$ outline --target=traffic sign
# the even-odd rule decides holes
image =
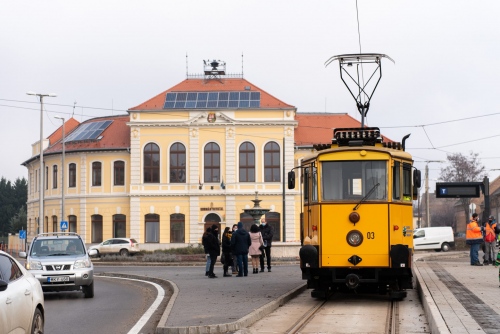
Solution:
[[[20,230],[19,233],[19,239],[26,239],[26,230]]]
[[[68,229],[68,222],[66,221],[61,221],[60,224],[60,229],[64,231],[64,230]]]

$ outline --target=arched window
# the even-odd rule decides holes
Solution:
[[[210,227],[215,224],[216,225],[218,226],[219,230],[219,237],[221,233],[220,225],[221,219],[219,215],[215,213],[209,213],[205,218],[204,226],[204,230],[205,232],[207,228]]]
[[[58,172],[58,167],[59,166],[55,165],[53,167],[53,174],[52,178],[53,184],[53,189],[57,189],[57,184],[58,182],[57,183],[58,176],[57,178]]]
[[[160,216],[156,214],[148,214],[146,215],[145,216],[145,236],[146,234],[145,241],[147,243],[158,243],[159,241],[159,230]]]
[[[243,224],[244,229],[248,232],[250,231],[251,225],[255,224],[255,222],[253,218],[250,214],[246,213],[242,213],[241,212],[239,222],[240,220]]]
[[[58,228],[58,221],[57,216],[53,215],[55,216],[52,216],[52,230],[53,232],[57,232]]]
[[[213,182],[220,182],[220,150],[219,146],[215,143],[211,142],[206,145],[204,151],[204,182],[208,183]]]
[[[126,216],[122,214],[117,214],[113,215],[113,237],[116,238],[125,238],[126,236]]]
[[[253,144],[249,142],[245,142],[240,145],[239,154],[239,182],[255,182],[255,148]]]
[[[101,162],[93,162],[92,165],[92,186],[101,186]]]
[[[124,172],[125,165],[124,161],[115,161],[114,164],[114,185],[117,186],[123,186],[125,183],[125,170]]]
[[[281,182],[280,163],[280,149],[279,145],[275,142],[270,142],[265,145],[264,150],[264,182]]]
[[[186,183],[186,150],[184,145],[180,143],[174,143],[170,149],[170,183]]]
[[[69,232],[73,232],[77,233],[77,217],[74,215],[70,215],[68,218]]]
[[[103,241],[103,219],[102,215],[92,215],[91,218],[91,242],[94,243],[99,243]]]
[[[152,143],[148,143],[144,149],[144,179],[144,183],[159,183],[160,181],[159,173],[160,163],[160,154],[158,145]]]
[[[170,217],[170,243],[184,243],[185,241],[185,215],[183,214],[171,214]]]
[[[280,213],[276,212],[267,212],[265,216],[267,224],[268,224],[272,227],[273,231],[273,236],[272,240],[275,241],[280,241],[281,239],[280,215]]]
[[[69,166],[69,173],[68,178],[69,178],[68,182],[68,186],[71,187],[76,187],[76,164],[74,163],[70,163]]]

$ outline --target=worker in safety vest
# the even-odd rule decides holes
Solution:
[[[479,249],[483,240],[482,231],[483,227],[479,225],[477,221],[478,219],[478,214],[474,212],[470,221],[467,225],[466,236],[466,244],[470,245],[470,261],[471,265],[476,266],[483,266],[479,261],[478,255]]]
[[[496,236],[495,232],[495,228],[497,224],[494,218],[494,216],[490,215],[489,220],[485,223],[484,228],[484,260],[483,265],[493,264],[496,256],[495,252]]]

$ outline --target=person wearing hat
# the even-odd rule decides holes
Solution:
[[[495,228],[497,224],[495,220],[493,215],[490,215],[488,220],[484,226],[484,243],[485,247],[484,254],[484,260],[483,264],[486,265],[493,264],[495,257],[495,247],[496,241]]]
[[[237,225],[238,229],[232,234],[231,245],[233,252],[237,257],[238,270],[238,274],[236,277],[248,276],[248,258],[249,248],[252,242],[249,234],[243,227],[243,223],[239,221]]]
[[[470,245],[470,261],[471,265],[476,266],[483,266],[479,261],[478,255],[479,249],[483,240],[482,233],[483,227],[479,226],[477,221],[478,219],[478,214],[474,212],[470,221],[467,225],[466,236],[466,244]]]

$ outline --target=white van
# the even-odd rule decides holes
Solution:
[[[445,252],[450,250],[450,247],[453,247],[455,243],[454,241],[454,237],[452,228],[448,226],[449,227],[437,227],[419,228],[414,231],[414,250],[429,250],[433,249],[438,252],[442,250]]]

